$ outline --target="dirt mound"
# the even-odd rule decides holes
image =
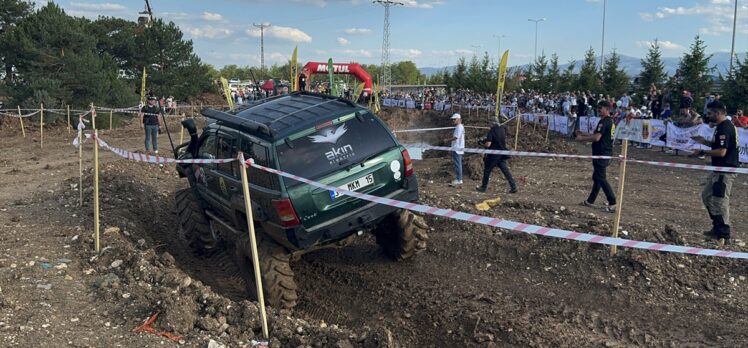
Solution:
[[[173,198],[167,193],[172,185],[150,186],[150,179],[169,180],[173,175],[169,169],[122,162],[107,164],[102,172],[101,200],[102,216],[106,216],[107,227],[101,229],[105,247],[100,255],[88,259],[88,273],[95,274],[94,288],[101,298],[110,303],[125,302],[128,306],[116,306],[113,315],[133,317],[133,312],[142,317],[158,312],[159,316],[154,327],[158,331],[164,331],[204,341],[211,339],[234,346],[242,346],[261,337],[261,325],[257,302],[247,301],[243,280],[238,276],[230,248],[210,255],[197,256],[179,244],[173,212]],[[302,346],[334,346],[389,347],[394,344],[392,335],[387,329],[371,329],[367,327],[354,331],[320,321],[308,321],[291,317],[289,312],[268,308],[268,319],[273,347]],[[76,249],[82,251],[80,257],[85,259],[94,246],[92,235],[76,239]],[[84,210],[90,210],[92,204],[91,189],[84,190]],[[87,172],[83,186],[92,187],[92,176]],[[73,205],[78,199],[78,195],[67,195],[64,199]]]

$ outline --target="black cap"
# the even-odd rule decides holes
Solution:
[[[726,106],[720,100],[716,100],[708,104],[707,108],[710,109],[726,110]]]
[[[598,108],[603,107],[610,108],[610,103],[606,100],[601,100],[598,104],[597,106]]]

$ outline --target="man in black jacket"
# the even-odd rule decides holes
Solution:
[[[505,178],[508,182],[510,186],[510,193],[514,193],[518,192],[516,183],[514,180],[507,164],[508,155],[488,154],[484,158],[484,172],[482,180],[482,184],[476,187],[476,190],[480,192],[486,192],[491,173],[494,167],[499,167]],[[506,132],[504,127],[497,121],[490,130],[485,139],[481,140],[481,142],[485,148],[492,150],[507,150],[506,143]]]

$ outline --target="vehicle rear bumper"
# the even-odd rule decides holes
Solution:
[[[294,249],[304,249],[336,242],[343,239],[360,230],[373,229],[384,217],[399,209],[391,206],[372,202],[351,212],[308,229],[302,226],[285,229],[276,225],[266,226],[270,235],[276,239],[286,239],[283,244]],[[419,199],[417,180],[415,175],[407,178],[402,188],[384,197],[395,200],[409,202],[415,202]]]

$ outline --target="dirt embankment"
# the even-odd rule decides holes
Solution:
[[[309,253],[292,264],[299,284],[299,306],[293,311],[268,310],[273,346],[355,347],[646,346],[743,346],[748,339],[745,327],[748,323],[748,269],[743,261],[621,249],[615,258],[602,246],[532,236],[443,218],[425,217],[431,228],[428,250],[412,260],[394,264],[383,255],[370,236],[365,235],[346,248]],[[260,335],[257,304],[246,300],[245,284],[236,276],[231,247],[210,255],[194,255],[178,241],[173,193],[187,184],[171,168],[137,164],[102,152],[102,255],[93,255],[90,169],[86,171],[83,207],[78,208],[78,159],[65,129],[51,130],[41,150],[36,132],[26,139],[5,128],[4,156],[0,163],[0,346],[97,346],[152,347],[176,344],[161,336],[130,332],[153,313],[160,312],[153,328],[183,336],[181,345],[204,347],[211,341],[229,346],[246,346]],[[590,161],[531,158],[512,158],[511,169],[520,181],[520,193],[511,196],[499,172],[495,172],[487,193],[474,192],[474,173],[483,173],[478,157],[468,158],[469,176],[462,188],[447,187],[452,174],[450,158],[436,152],[416,164],[422,203],[526,223],[609,235],[613,215],[578,205],[592,186]],[[621,232],[626,238],[713,248],[717,246],[700,238],[700,229],[708,225],[698,197],[704,172],[631,165],[627,178]],[[589,146],[552,136],[546,145],[544,128],[523,125],[519,150],[588,154]],[[399,111],[381,113],[393,129],[449,126],[447,114]],[[745,239],[747,209],[739,203],[748,200],[747,179],[740,175],[733,190],[733,226],[737,239]],[[143,145],[139,129],[129,128],[102,132],[102,137],[113,145],[136,151]],[[631,156],[650,160],[694,161],[649,150],[630,149]],[[439,138],[447,133],[409,134],[402,141],[444,145]],[[477,212],[474,203],[499,196],[503,202],[488,212]],[[91,143],[85,144],[85,167],[91,168]],[[476,142],[483,132],[468,130],[468,142]],[[617,185],[617,165],[607,171],[612,184]],[[733,244],[729,249],[747,251],[745,244]],[[481,123],[466,116],[466,125]]]

